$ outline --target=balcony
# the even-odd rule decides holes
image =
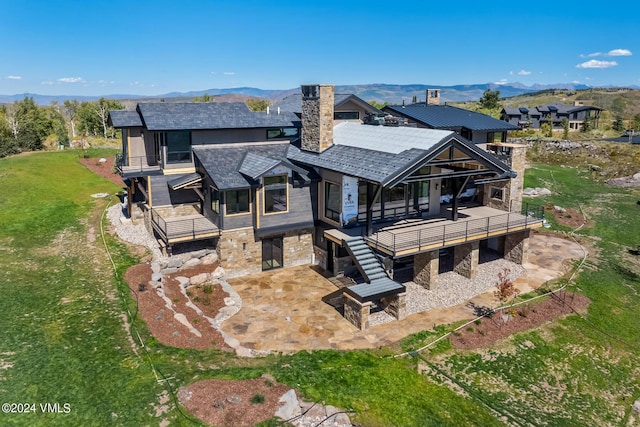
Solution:
[[[153,228],[159,236],[163,243],[168,246],[177,243],[200,240],[216,237],[220,236],[220,229],[213,223],[209,219],[198,213],[190,213],[194,211],[191,206],[184,205],[175,207],[154,209],[151,210],[151,221]],[[185,207],[190,212],[185,212]],[[174,213],[179,210],[179,214]]]
[[[150,155],[134,157],[126,157],[121,154],[116,155],[115,166],[120,175],[124,178],[135,177],[149,175],[156,175],[161,173],[161,160],[159,156],[154,155]]]
[[[522,213],[502,211],[484,206],[475,206],[459,208],[459,219],[455,221],[450,220],[451,214],[450,208],[444,211],[442,216],[425,219],[405,219],[391,223],[379,224],[371,235],[364,237],[369,246],[395,258],[457,245],[468,242],[504,235],[523,230],[539,228],[543,223],[543,208],[539,206],[534,207],[528,206],[524,208]],[[333,230],[325,230],[325,237],[342,245],[342,240],[352,236],[364,233],[364,227],[356,227],[351,229]]]

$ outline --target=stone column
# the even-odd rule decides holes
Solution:
[[[421,253],[414,255],[414,261],[413,270],[414,282],[426,289],[435,289],[437,285],[437,278],[439,271],[439,250],[432,251]]]
[[[346,293],[344,293],[344,317],[351,323],[358,328],[363,331],[368,328],[369,322],[370,310],[373,303],[369,302],[361,303]]]
[[[384,299],[384,303],[386,304],[385,310],[389,315],[393,316],[398,320],[403,320],[406,316],[406,292],[404,292]]]
[[[504,251],[504,258],[518,264],[524,264],[527,260],[529,241],[530,229],[525,230],[510,234],[505,236]]]
[[[469,279],[475,278],[479,261],[479,241],[476,241],[459,245],[454,247],[454,272]]]

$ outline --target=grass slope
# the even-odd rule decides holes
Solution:
[[[525,186],[549,188],[554,194],[535,201],[585,211],[591,225],[578,233],[580,239],[593,250],[577,280],[577,289],[593,300],[586,316],[573,315],[533,331],[521,333],[489,349],[465,352],[452,352],[424,358],[435,367],[445,373],[470,394],[483,396],[487,402],[509,416],[513,425],[549,426],[626,425],[634,400],[640,397],[639,365],[640,337],[636,322],[640,315],[640,262],[627,251],[640,243],[640,224],[637,220],[640,210],[636,202],[640,196],[639,189],[613,188],[590,180],[588,169],[538,165],[527,171]],[[560,226],[553,224],[553,229],[568,232]]]

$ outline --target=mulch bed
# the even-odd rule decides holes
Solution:
[[[291,388],[263,378],[237,381],[213,379],[196,382],[180,389],[178,393],[178,398],[182,404],[199,419],[210,425],[221,426],[253,426],[262,421],[272,418],[281,405],[277,400]]]
[[[565,226],[569,227],[573,229],[577,228],[585,222],[585,218],[578,210],[570,208],[564,208],[566,212],[560,212],[556,211],[552,205],[544,206],[545,210],[545,215],[552,215],[559,224]]]
[[[115,184],[120,187],[125,187],[124,183],[121,176],[117,173],[114,170],[115,157],[107,157],[105,163],[100,163],[98,158],[80,158],[79,161],[86,167],[93,172],[102,177],[111,181]]]
[[[569,292],[559,292],[538,302],[534,302],[510,309],[506,312],[497,311],[489,318],[480,319],[479,324],[474,323],[450,335],[450,342],[454,347],[464,349],[472,349],[489,346],[499,340],[506,338],[515,333],[534,328],[546,322],[576,312],[581,313],[585,312],[591,301],[583,295]]]
[[[173,310],[184,315],[194,328],[200,332],[201,338],[191,332],[188,327],[177,321],[172,310],[167,307],[165,302],[148,283],[151,279],[152,273],[150,264],[139,264],[128,269],[123,277],[136,297],[138,305],[138,313],[146,322],[153,337],[163,344],[174,347],[196,349],[201,350],[214,348],[225,350],[231,350],[225,343],[220,333],[211,326],[208,321],[185,304],[189,301],[180,290],[176,276],[192,277],[201,273],[212,273],[217,265],[202,265],[180,271],[180,272],[165,276],[164,287],[166,296],[171,300]],[[219,309],[224,306],[224,298],[229,296],[218,283],[205,288],[204,284],[197,287],[192,285],[187,289],[191,294],[192,302],[209,317],[215,317]],[[140,291],[140,284],[145,284],[145,290]],[[198,295],[199,302],[194,301]]]

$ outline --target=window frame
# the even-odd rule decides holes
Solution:
[[[296,127],[282,127],[278,128],[270,128],[266,129],[266,140],[279,139],[284,139],[288,138],[289,139],[296,138],[300,136],[300,129]],[[291,135],[287,135],[287,131],[290,131],[295,129],[295,133]],[[270,135],[271,132],[278,132],[277,136]]]
[[[275,215],[289,212],[289,174],[275,174],[273,175],[263,176],[262,178],[263,186],[262,184],[263,201],[262,206],[263,204],[263,215]],[[275,190],[268,190],[265,180],[279,177],[284,177],[285,179],[284,183],[285,197],[285,209],[280,211],[267,211],[267,192]],[[268,185],[273,185],[272,183]]]
[[[360,120],[360,112],[358,111],[335,111],[334,114],[334,120]],[[355,115],[355,117],[340,117],[343,115]]]
[[[212,186],[209,187],[210,193],[210,207],[212,211],[213,212],[219,215],[220,213],[220,196],[221,192],[216,187]],[[216,197],[214,199],[214,195],[215,193]],[[216,202],[214,205],[214,201]]]
[[[225,216],[235,216],[251,214],[252,210],[251,208],[252,202],[250,189],[241,189],[237,190],[228,190],[224,192]],[[236,195],[236,200],[240,199],[237,196],[241,192],[246,192],[247,202],[247,210],[245,211],[229,212],[229,205],[230,207],[229,198],[229,194],[233,193],[237,194]],[[235,204],[238,205],[238,203]]]
[[[332,181],[328,180],[324,180],[323,193],[323,217],[327,220],[334,222],[338,225],[340,222],[341,211],[342,205],[342,185]],[[327,216],[327,209],[331,209],[327,206],[327,198],[329,194],[328,189],[329,184],[337,187],[338,191],[338,205],[339,211],[331,210],[332,212],[337,213],[337,219],[332,216]]]

